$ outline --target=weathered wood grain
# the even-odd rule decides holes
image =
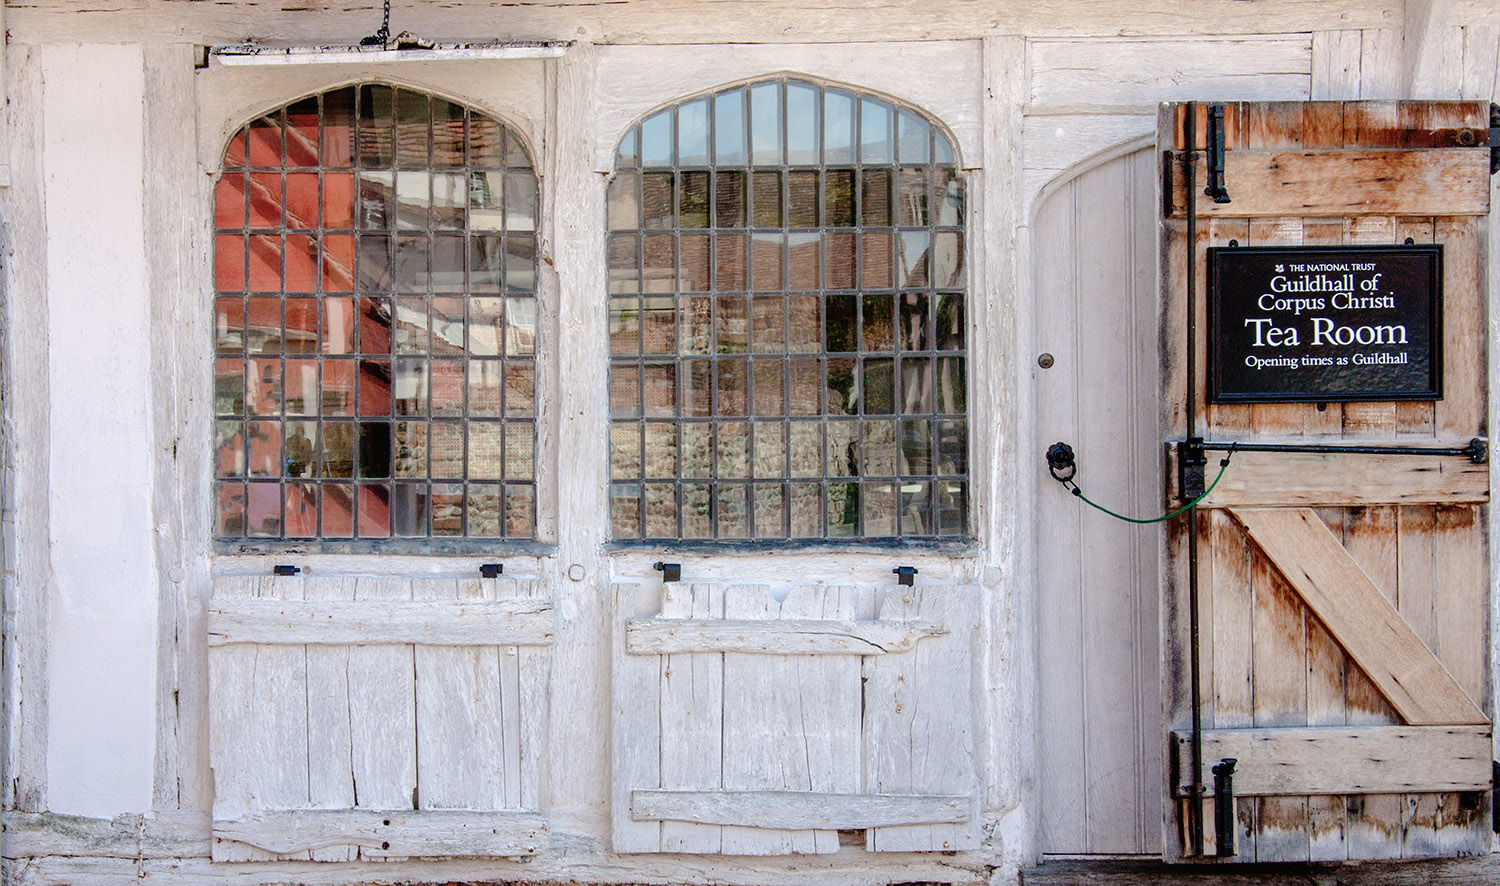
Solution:
[[[1489,723],[1485,716],[1420,640],[1409,625],[1349,557],[1324,524],[1308,509],[1231,508],[1231,512],[1310,609],[1318,616],[1408,723],[1414,725],[1460,725]]]
[[[1234,452],[1222,478],[1201,503],[1204,507],[1270,506],[1355,506],[1444,503],[1486,503],[1490,497],[1488,464],[1475,464],[1467,456],[1395,455],[1390,454],[1266,452]],[[1433,448],[1464,448],[1469,440],[1433,441]],[[1208,470],[1210,480],[1217,474],[1222,453],[1211,452]],[[1170,493],[1175,495],[1177,471],[1169,471]]]
[[[921,638],[939,636],[945,632],[943,626],[925,622],[902,624],[814,619],[781,619],[765,622],[742,619],[698,620],[662,618],[630,621],[626,627],[627,653],[634,655],[653,655],[707,652],[771,655],[879,655],[912,651]]]
[[[444,856],[523,856],[536,854],[547,844],[548,824],[542,815],[510,811],[310,810],[256,813],[239,819],[214,822],[214,837],[231,841],[279,854],[292,854],[353,845],[365,858]]]
[[[215,601],[208,611],[209,645],[242,644],[287,645],[320,644],[338,645],[416,643],[428,646],[507,645],[548,645],[554,641],[554,616],[550,601],[530,597],[503,600],[429,601]]]
[[[651,614],[655,593],[640,585],[617,582],[613,587],[614,604],[611,687],[611,848],[616,853],[655,853],[662,849],[660,822],[635,822],[629,814],[631,790],[662,788],[660,769],[661,662],[657,658],[626,655],[625,626],[630,618]]]
[[[1368,794],[1411,792],[1485,790],[1490,780],[1490,730],[1488,726],[1446,727],[1375,726],[1351,727],[1322,726],[1301,728],[1212,729],[1203,731],[1204,783],[1213,783],[1208,767],[1225,756],[1235,758],[1234,789],[1236,796],[1324,794]],[[1190,733],[1172,733],[1179,771],[1191,772]]]
[[[969,818],[971,802],[969,796],[907,796],[857,793],[835,794],[807,791],[634,791],[631,800],[631,817],[636,820],[773,828],[816,829],[826,831],[905,825],[964,822]]]
[[[661,787],[676,791],[702,791],[717,788],[721,783],[723,763],[724,697],[723,655],[711,651],[665,654],[661,660],[661,746]],[[661,618],[644,622],[672,622],[689,619],[722,619],[724,611],[724,591],[721,586],[706,584],[663,583]],[[692,819],[663,820],[661,831],[662,851],[717,854],[722,846],[721,822],[697,823]],[[632,818],[646,820],[636,814],[638,792],[633,793],[631,802]],[[644,624],[640,619],[626,626],[628,645],[632,625]]]
[[[415,669],[415,648],[407,644],[368,644],[348,648],[349,668],[357,677],[350,681],[347,705],[352,743],[349,767],[357,801],[349,805],[363,809],[387,810],[415,808],[418,778],[416,744],[417,735]],[[355,581],[354,600],[361,602],[411,600],[412,581],[404,578],[364,576]],[[361,849],[361,858],[370,857]]]
[[[356,788],[350,764],[354,753],[352,740],[351,683],[359,680],[359,674],[351,674],[351,649],[346,646],[317,645],[305,647],[306,686],[308,809],[350,809],[355,806]],[[309,576],[302,582],[304,599],[308,601],[351,601],[355,591],[355,579],[346,576]],[[311,860],[334,862],[354,861],[358,856],[358,846],[332,843],[309,848]]]
[[[1218,204],[1201,194],[1196,196],[1200,217],[1341,216],[1353,215],[1474,216],[1487,214],[1488,148],[1455,148],[1441,151],[1417,150],[1232,151],[1225,156],[1225,178],[1233,198],[1230,203]],[[1174,217],[1185,212],[1185,197],[1178,182],[1172,209]]]

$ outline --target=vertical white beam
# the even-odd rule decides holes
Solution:
[[[144,249],[143,105],[146,99],[142,50],[137,46],[54,46],[41,49],[44,104],[42,170],[46,195],[49,397],[50,401],[50,541],[48,805],[55,812],[103,817],[150,809],[154,766],[157,581],[153,551],[149,415],[150,305]]]
[[[981,579],[984,596],[982,686],[985,717],[985,816],[1003,850],[1006,875],[1034,860],[1037,843],[1033,773],[1036,749],[1037,678],[1035,628],[1035,573],[1024,515],[1032,513],[1036,493],[1024,442],[1031,438],[1031,409],[1027,398],[1030,322],[1017,306],[1029,303],[1029,283],[1017,268],[1026,267],[1020,234],[1022,113],[1028,91],[1026,41],[1019,37],[995,37],[983,41],[985,167],[973,178],[970,193],[975,205],[968,235],[984,247],[974,250],[971,338],[971,481],[977,507],[975,533],[985,554]]]
[[[554,459],[560,529],[555,583],[559,616],[552,683],[558,693],[551,704],[550,755],[551,808],[564,816],[591,819],[592,826],[605,827],[608,811],[598,800],[607,795],[609,780],[609,652],[600,639],[608,632],[609,565],[599,553],[609,534],[607,496],[607,353],[605,256],[603,235],[605,181],[593,168],[595,139],[612,139],[618,134],[597,132],[597,53],[591,44],[578,44],[549,68],[550,110],[543,172],[551,262],[543,264],[555,278],[554,344],[538,389],[553,400],[553,444],[538,447]]]

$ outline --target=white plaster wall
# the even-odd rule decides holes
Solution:
[[[50,393],[50,515],[48,805],[51,811],[101,817],[148,810],[151,804],[154,754],[157,581],[152,544],[151,475],[148,420],[149,304],[143,233],[143,58],[140,46],[55,46],[39,53],[44,81],[43,170],[48,238],[46,274]]]

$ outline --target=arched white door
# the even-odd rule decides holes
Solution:
[[[1153,151],[1125,150],[1088,165],[1044,194],[1034,221],[1036,461],[1040,475],[1038,548],[1041,699],[1040,784],[1043,852],[1057,854],[1158,854],[1161,850],[1161,766],[1159,648],[1157,591],[1161,529],[1121,522],[1089,508],[1047,476],[1042,454],[1052,442],[1067,441],[1077,452],[1079,482],[1087,496],[1121,513],[1145,517],[1160,514],[1159,358]]]

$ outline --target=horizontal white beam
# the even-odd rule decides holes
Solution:
[[[254,814],[238,820],[213,822],[213,838],[246,844],[269,852],[285,854],[338,846],[357,845],[363,858],[404,857],[493,857],[534,855],[547,845],[550,836],[545,818],[539,814],[516,811],[400,810],[391,811],[298,809]]]
[[[856,655],[862,656],[911,651],[920,639],[946,634],[942,626],[926,622],[847,621],[807,619],[754,620],[649,618],[628,620],[626,627],[627,653],[634,655],[653,655],[700,652],[726,652],[781,655],[794,654]]]
[[[549,42],[524,43],[439,43],[430,48],[388,49],[382,46],[336,45],[272,46],[256,44],[232,44],[213,46],[209,55],[223,65],[234,66],[270,65],[365,64],[410,61],[450,61],[553,58],[564,55],[571,43]]]
[[[283,645],[318,644],[336,645],[415,644],[438,646],[504,645],[549,646],[554,640],[554,613],[550,599],[517,598],[493,601],[293,601],[269,599],[225,599],[212,601],[207,612],[209,646],[243,643]]]
[[[680,791],[638,790],[631,792],[631,818],[638,821],[671,820],[706,824],[788,829],[859,829],[890,826],[964,822],[970,819],[972,802],[968,796],[845,794],[787,791]]]

